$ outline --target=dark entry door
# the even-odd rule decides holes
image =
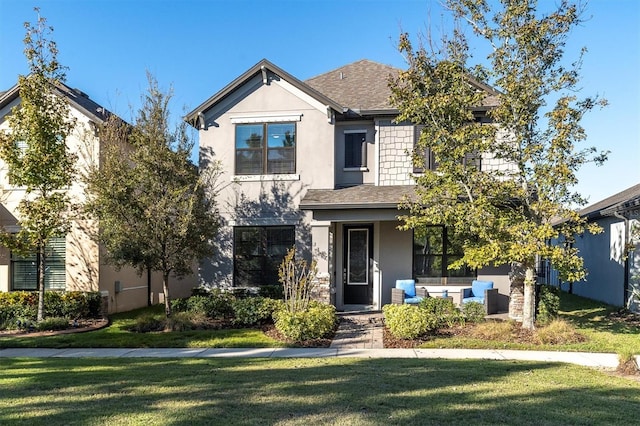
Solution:
[[[373,225],[344,226],[344,248],[343,273],[344,295],[344,304],[372,304],[372,299],[373,279],[372,275],[373,255]]]

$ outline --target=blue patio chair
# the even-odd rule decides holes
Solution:
[[[400,280],[396,280],[395,288],[392,289],[392,304],[417,304],[425,298],[429,297],[427,289],[421,288],[416,288],[414,279],[402,279]]]
[[[498,300],[498,289],[493,288],[494,284],[493,281],[472,280],[472,288],[466,288],[462,289],[462,303],[476,302],[484,304],[486,314],[491,314],[497,312]]]

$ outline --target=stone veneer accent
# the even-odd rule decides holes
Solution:
[[[413,148],[414,142],[414,126],[405,124],[395,124],[388,120],[379,120],[377,128],[379,136],[379,186],[398,185],[409,185],[414,184],[411,174],[413,170],[410,154]]]
[[[331,296],[330,281],[328,273],[327,276],[316,277],[313,288],[311,292],[311,299],[322,303],[331,304]]]

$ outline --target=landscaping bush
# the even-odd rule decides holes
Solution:
[[[476,325],[472,331],[472,337],[482,340],[487,340],[510,341],[512,336],[517,328],[521,328],[513,321],[488,321]]]
[[[91,318],[99,317],[101,313],[101,296],[99,292],[69,292],[47,291],[45,295],[44,314],[46,318],[57,317],[70,319]],[[37,314],[38,293],[34,292],[19,291],[15,292],[0,293],[0,329],[9,328],[16,323],[18,319],[35,321]]]
[[[480,323],[484,321],[486,315],[485,308],[483,304],[478,302],[470,302],[462,304],[462,316],[465,322],[474,323]]]
[[[452,300],[441,298],[428,297],[422,300],[418,305],[419,309],[435,319],[435,328],[448,327],[463,323],[464,321],[463,317],[460,311],[454,304]]]
[[[219,319],[230,318],[233,313],[232,303],[235,299],[230,293],[224,292],[218,289],[215,289],[205,295],[198,295],[192,296],[186,299],[177,299],[172,302],[172,308],[179,312],[189,312],[202,314],[213,319]]]
[[[249,326],[262,324],[272,320],[273,311],[279,306],[275,300],[268,298],[258,296],[241,299],[237,299],[232,302],[232,306],[234,314],[233,323],[239,325],[244,325]]]
[[[293,313],[282,304],[273,314],[276,329],[284,336],[288,339],[295,341],[300,341],[328,337],[335,329],[337,320],[334,306],[313,301],[309,301],[307,309]]]
[[[164,318],[160,318],[152,314],[146,314],[140,316],[136,318],[134,323],[132,326],[128,327],[128,331],[140,333],[163,331],[165,327],[165,323]]]
[[[538,308],[536,320],[541,325],[548,324],[558,316],[559,306],[560,304],[559,291],[558,287],[543,285],[540,288]]]
[[[266,285],[258,287],[258,295],[263,297],[272,299],[276,300],[280,300],[284,298],[284,289],[282,285]]]
[[[38,323],[36,328],[40,331],[63,330],[69,327],[69,319],[62,317],[50,317],[44,319],[39,323]]]
[[[203,314],[190,312],[175,312],[168,318],[164,319],[164,331],[174,331],[178,332],[194,330],[206,328],[207,317]]]
[[[569,322],[561,319],[556,319],[549,322],[546,326],[536,329],[536,336],[539,342],[543,344],[570,344],[585,341],[585,337],[577,331]]]
[[[383,306],[383,311],[386,325],[393,336],[397,338],[406,339],[414,339],[431,331],[437,327],[437,321],[435,315],[431,314],[425,309],[407,304],[399,305],[391,304]]]

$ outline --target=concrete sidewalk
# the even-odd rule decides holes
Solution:
[[[89,348],[71,349],[22,348],[0,349],[0,358],[16,357],[51,358],[221,358],[308,358],[313,357],[328,358],[341,357],[376,358],[458,359],[514,360],[521,361],[559,362],[591,367],[612,369],[618,366],[618,355],[607,353],[593,353],[538,351],[451,349],[354,349],[332,348],[245,348],[198,349],[190,348]],[[636,356],[636,360],[640,363],[640,356]]]

